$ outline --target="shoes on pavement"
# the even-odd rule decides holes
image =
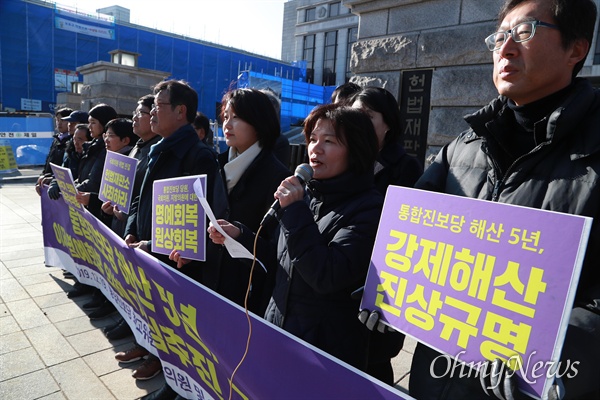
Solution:
[[[82,296],[92,292],[94,288],[91,286],[83,284],[79,282],[76,282],[73,286],[73,290],[72,290],[66,293],[68,298],[73,298]]]
[[[147,359],[135,370],[133,372],[131,376],[137,380],[147,380],[151,379],[159,374],[162,370],[162,366],[159,358],[150,354]],[[177,395],[173,391],[174,395],[170,398],[172,399]]]
[[[104,332],[106,336],[109,340],[117,340],[125,338],[133,334],[131,329],[125,320],[125,319],[121,318],[117,325],[110,330],[105,328]]]
[[[88,316],[91,320],[101,319],[106,317],[118,311],[116,310],[115,306],[108,300],[105,300],[103,304],[98,308],[90,313]]]
[[[67,279],[70,279],[75,280],[76,278],[72,273],[68,271],[64,271],[63,273],[63,277]]]
[[[141,396],[141,400],[174,400],[177,396],[177,394],[166,382],[160,389],[154,392],[148,394],[142,397]]]
[[[88,302],[83,304],[82,307],[83,310],[93,310],[101,307],[107,299],[99,289],[94,289],[94,290],[91,301]]]
[[[135,342],[134,346],[124,351],[115,354],[115,359],[124,364],[132,363],[141,359],[150,353],[147,350]]]

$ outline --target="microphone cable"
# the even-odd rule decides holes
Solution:
[[[245,296],[244,303],[244,309],[248,325],[248,332],[245,350],[239,362],[232,372],[229,381],[229,400],[232,400],[233,388],[233,381],[234,377],[238,370],[244,362],[249,350],[250,342],[252,334],[252,325],[251,318],[249,314],[248,305],[248,300],[250,293],[252,284],[252,280],[253,274],[257,259],[256,255],[258,238],[263,226],[261,224],[256,232],[253,247],[253,260],[250,271],[248,285]]]

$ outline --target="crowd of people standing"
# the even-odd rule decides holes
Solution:
[[[163,263],[296,336],[390,385],[395,384],[391,360],[403,347],[404,335],[389,329],[376,329],[378,313],[365,310],[359,314],[360,290],[365,281],[385,195],[390,184],[597,218],[595,219],[562,355],[582,362],[579,375],[553,384],[549,398],[599,398],[600,371],[596,361],[600,355],[600,285],[597,265],[600,234],[600,188],[600,93],[577,75],[589,51],[597,10],[592,0],[507,0],[500,13],[498,31],[485,39],[494,61],[494,82],[500,96],[479,111],[465,118],[471,127],[445,146],[424,173],[422,164],[404,150],[399,107],[394,95],[382,87],[362,87],[350,82],[334,91],[331,104],[316,106],[304,120],[304,134],[312,176],[305,180],[291,172],[288,143],[281,136],[278,103],[271,93],[250,88],[229,90],[222,98],[220,117],[228,150],[218,155],[211,143],[205,116],[197,112],[198,94],[185,81],[171,80],[161,82],[139,101],[132,120],[118,117],[115,109],[103,103],[88,111],[61,109],[56,113],[57,131],[44,172],[35,186],[39,194],[44,187],[52,200],[61,195],[48,167],[51,162],[71,168],[78,193],[77,200],[133,247],[151,253]],[[252,270],[249,262],[231,258],[222,245],[225,239],[213,225],[209,226],[206,261],[189,261],[174,250],[168,257],[152,252],[152,185],[155,180],[197,174],[207,174],[207,198],[223,230],[252,251],[254,242],[265,269]],[[510,373],[500,376],[500,385],[432,373],[433,363],[440,353],[420,342],[412,360],[410,394],[419,399],[484,398],[521,398]],[[128,216],[112,204],[98,201],[98,191],[107,149],[139,159],[131,211]],[[136,379],[150,379],[161,371],[160,360],[138,344],[116,355],[118,362],[146,361],[132,373]],[[91,318],[103,318],[116,310],[97,289],[88,307]],[[132,334],[124,319],[104,330],[110,339]],[[172,399],[178,396],[167,384],[146,399]],[[280,207],[268,223],[260,220],[275,199]],[[70,298],[94,291],[76,282]]]

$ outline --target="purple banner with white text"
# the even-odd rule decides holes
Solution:
[[[114,304],[133,330],[136,341],[161,359],[165,378],[169,385],[182,396],[189,399],[304,399],[312,398],[347,399],[410,399],[410,397],[336,359],[250,313],[251,329],[243,309],[138,249],[129,248],[124,241],[87,211],[76,211],[65,203],[62,197],[55,201],[49,199],[43,190],[42,199],[42,219],[46,265],[64,268],[71,272],[83,283],[98,287]],[[230,384],[232,373],[244,355],[249,331],[251,335],[248,352]]]
[[[548,386],[559,373],[576,373],[576,365],[557,366],[576,289],[592,219],[583,217],[399,187],[390,187],[387,193],[372,257],[361,308],[381,311],[383,321],[401,331],[448,355],[459,364],[474,368],[472,375],[488,360],[502,359],[518,374],[520,389],[538,398],[542,397]],[[456,374],[460,371],[447,371]]]

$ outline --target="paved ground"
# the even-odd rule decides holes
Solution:
[[[135,399],[162,386],[164,379],[162,374],[148,381],[142,382],[134,380],[130,374],[140,362],[121,366],[114,359],[114,353],[130,346],[132,338],[109,342],[100,329],[115,322],[118,317],[114,316],[91,322],[80,306],[91,298],[85,296],[72,300],[65,296],[73,282],[64,278],[60,268],[49,268],[44,265],[40,202],[33,185],[40,170],[23,170],[16,176],[8,177],[0,175],[0,399],[74,399]],[[408,372],[415,341],[407,339],[403,350],[394,361],[395,376],[398,388],[405,390],[408,386]]]

